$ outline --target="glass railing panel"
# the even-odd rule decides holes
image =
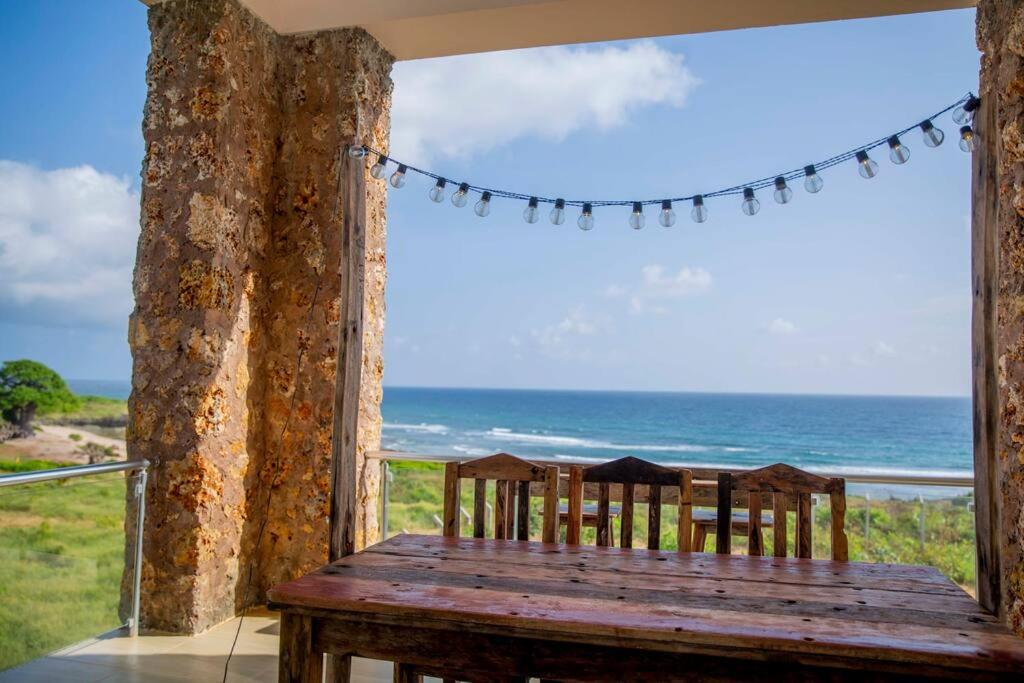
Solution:
[[[119,612],[123,574],[126,557],[125,537],[126,483],[134,493],[134,483],[139,474],[120,472],[4,487],[0,489],[0,671],[124,625]],[[10,467],[0,469],[0,474],[10,474]]]

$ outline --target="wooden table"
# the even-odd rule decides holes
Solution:
[[[529,676],[566,680],[904,680],[929,677],[1005,681],[1024,679],[1024,643],[952,582],[930,567],[736,556],[428,536],[401,535],[269,590],[270,607],[282,611],[280,681],[320,681],[321,653],[336,653],[337,678],[345,681],[348,658],[353,655],[415,664],[434,671],[455,670],[462,679],[490,681]]]

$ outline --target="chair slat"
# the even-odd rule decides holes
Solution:
[[[677,543],[679,552],[692,552],[692,540],[691,536],[692,516],[692,471],[683,469],[680,474],[678,508]]]
[[[459,532],[460,515],[459,494],[460,489],[458,472],[459,464],[454,462],[446,463],[443,496],[443,524],[442,535],[448,537],[459,537]]]
[[[487,480],[478,478],[474,480],[474,502],[473,525],[473,536],[476,538],[485,538],[486,510],[486,492]]]
[[[811,509],[811,501],[809,493],[797,493],[797,545],[796,556],[800,558],[810,558],[812,553],[812,532]]]
[[[653,484],[648,486],[648,543],[647,545],[648,549],[660,549],[661,504],[662,494],[661,486],[657,484]]]
[[[517,508],[516,539],[522,541],[529,540],[529,529],[530,485],[530,481],[518,481]]]
[[[609,484],[602,481],[599,485],[597,516],[597,546],[608,546],[610,537],[609,528],[610,519],[609,518]]]
[[[845,481],[841,479],[836,479],[833,485],[833,491],[830,495],[832,547],[832,556],[833,560],[848,561],[848,543],[845,528],[846,501],[845,496]]]
[[[506,531],[507,526],[506,521],[507,506],[506,502],[509,493],[508,480],[496,480],[496,487],[494,516],[495,524],[494,538],[501,540],[507,538]]]
[[[505,516],[505,534],[504,538],[510,540],[514,538],[515,526],[515,505],[517,489],[512,481],[506,481]]]
[[[753,556],[763,556],[763,546],[761,516],[761,493],[757,491],[749,493],[748,500],[748,555]]]
[[[777,557],[786,557],[787,553],[787,498],[785,493],[778,492],[773,494],[773,554]]]
[[[723,471],[718,478],[718,498],[717,515],[718,523],[716,531],[716,554],[731,554],[732,510],[732,474]]]
[[[625,548],[632,548],[632,542],[634,511],[634,501],[635,485],[632,483],[624,483],[622,489],[622,498],[620,516],[620,547]]]
[[[579,544],[582,525],[583,487],[583,466],[571,466],[570,471],[570,479],[566,541],[569,544]]]
[[[545,479],[543,500],[544,504],[543,511],[542,534],[542,540],[547,543],[554,543],[558,542],[559,518],[559,468],[555,466],[547,466],[545,470]]]

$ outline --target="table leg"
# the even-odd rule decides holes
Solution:
[[[280,626],[280,638],[279,683],[321,683],[323,675],[323,654],[313,650],[313,621],[310,617],[286,612],[282,612]]]
[[[415,666],[408,664],[404,664],[396,662],[394,665],[393,679],[394,683],[419,683],[423,678],[416,672]]]

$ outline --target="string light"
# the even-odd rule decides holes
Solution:
[[[452,195],[451,202],[455,207],[460,208],[465,206],[468,200],[469,184],[464,182],[461,182],[456,192]]]
[[[922,131],[924,143],[927,147],[935,148],[941,145],[944,139],[944,134],[942,130],[934,126],[931,120],[927,120],[918,125]]]
[[[959,146],[962,151],[969,153],[976,151],[980,145],[980,139],[977,133],[973,131],[972,127],[969,125],[965,125],[960,128],[960,137]]]
[[[408,167],[404,164],[399,164],[398,168],[392,175],[390,179],[390,184],[397,189],[404,187],[406,180],[406,174]]]
[[[550,222],[554,225],[562,225],[565,220],[565,199],[559,198],[555,200],[554,206],[549,215]]]
[[[474,211],[478,217],[485,217],[489,215],[490,211],[490,207],[491,193],[487,191],[484,191],[481,196],[480,200],[475,204]]]
[[[964,125],[972,123],[975,112],[980,104],[980,100],[971,94],[967,100],[953,110],[952,117],[953,121],[958,124]]]
[[[894,135],[888,139],[888,145],[890,149],[889,156],[892,163],[899,165],[904,163],[910,159],[910,150],[906,146],[902,144],[898,136]]]
[[[781,176],[777,176],[774,181],[775,190],[773,196],[775,201],[780,205],[788,203],[792,198],[793,194],[791,189],[787,186],[786,179]]]
[[[752,216],[758,212],[760,208],[760,202],[756,199],[754,190],[749,187],[743,189],[743,200],[741,204],[741,209],[745,215]]]
[[[592,211],[592,203],[587,202],[582,205],[581,214],[577,222],[578,226],[581,230],[588,231],[594,227],[594,219]]]
[[[538,198],[536,197],[530,197],[527,206],[524,210],[523,214],[523,218],[526,223],[531,224],[537,223],[539,219]]]
[[[386,171],[387,156],[383,154],[379,154],[377,160],[371,168],[370,171],[370,175],[374,178],[380,180],[384,178]]]
[[[633,202],[632,207],[632,212],[629,219],[629,224],[632,229],[639,230],[643,228],[645,224],[645,218],[643,212],[643,206],[641,202]]]
[[[466,206],[470,193],[479,193],[480,197],[473,210],[480,217],[489,216],[491,200],[496,197],[528,202],[523,212],[524,221],[531,224],[540,221],[540,204],[552,204],[549,219],[553,225],[562,225],[566,219],[566,210],[569,205],[581,208],[577,223],[582,230],[591,231],[595,224],[594,207],[631,206],[629,226],[640,230],[645,224],[644,210],[646,205],[661,206],[657,221],[666,228],[675,224],[674,202],[692,201],[691,218],[698,223],[706,222],[710,214],[705,204],[706,199],[742,195],[741,209],[745,215],[754,216],[760,209],[760,203],[756,197],[756,191],[773,188],[774,200],[780,204],[790,203],[793,195],[790,183],[802,179],[807,193],[818,193],[824,187],[820,171],[856,160],[859,174],[865,178],[874,178],[880,169],[868,152],[884,145],[888,147],[890,160],[896,164],[904,164],[910,159],[910,150],[902,141],[902,137],[915,129],[920,129],[925,146],[935,148],[943,144],[944,132],[933,124],[938,117],[951,112],[954,120],[961,123],[959,145],[966,153],[978,150],[981,140],[971,124],[981,102],[974,94],[969,94],[919,123],[819,162],[745,183],[702,194],[646,200],[581,200],[557,199],[461,183],[451,198],[452,204],[457,207]],[[373,154],[376,158],[369,171],[372,178],[381,179],[385,177],[387,164],[393,160],[398,166],[388,181],[397,190],[404,186],[410,171],[435,180],[428,197],[438,204],[445,200],[447,179],[437,174],[398,162],[387,155],[364,145],[349,145],[347,152],[350,157],[359,159]]]
[[[659,216],[659,224],[664,227],[672,227],[676,221],[676,215],[673,209],[671,200],[663,200],[661,203],[661,210]]]
[[[810,193],[817,193],[823,188],[823,179],[818,175],[814,165],[808,165],[803,168],[804,177],[804,186],[806,191]]]
[[[870,179],[876,176],[878,172],[878,163],[871,159],[866,151],[861,150],[856,153],[855,157],[858,163],[858,172],[864,179]]]
[[[445,195],[445,190],[446,182],[444,178],[438,178],[434,187],[431,188],[428,195],[431,200],[436,203],[440,203],[444,201]]]
[[[704,200],[702,195],[695,195],[692,201],[693,206],[691,210],[691,217],[694,222],[699,223],[705,222],[708,218],[708,210],[704,204]]]

